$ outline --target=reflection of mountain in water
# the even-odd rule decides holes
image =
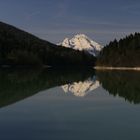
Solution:
[[[118,71],[110,72],[112,71],[106,72],[97,72],[97,75],[98,79],[97,81],[94,75],[94,71],[90,70],[84,70],[80,72],[79,71],[74,69],[70,71],[66,70],[47,70],[49,69],[41,71],[41,70],[36,71],[30,70],[0,70],[0,107],[2,107],[16,102],[22,100],[39,92],[40,91],[46,90],[57,86],[61,86],[64,90],[66,92],[71,92],[76,96],[81,97],[85,96],[91,91],[98,88],[99,87],[101,82],[103,88],[109,91],[109,93],[114,95],[114,96],[118,95],[133,103],[140,103],[140,73],[136,72],[116,72]]]
[[[73,84],[67,84],[62,86],[62,90],[63,89],[65,93],[70,92],[74,94],[75,96],[82,97],[86,96],[89,92],[94,90],[98,88],[100,86],[99,81],[98,81],[94,78],[90,78],[86,80],[82,82],[82,81],[71,83]]]
[[[105,71],[101,72],[97,72],[98,77],[101,83],[103,88],[107,90],[108,90],[109,93],[115,95],[113,96],[117,96],[117,95],[124,98],[128,101],[135,104],[140,103],[140,72],[128,71]]]
[[[42,70],[44,71],[38,70],[0,70],[0,107],[2,107],[11,104],[28,97],[33,95],[39,92],[39,91],[46,90],[53,87],[60,86],[70,83],[76,82],[83,81],[88,78],[92,75],[94,75],[94,72],[91,70],[84,71],[86,70],[84,70],[79,73],[79,70],[75,69],[70,71],[66,70],[52,70],[46,69],[48,70]]]

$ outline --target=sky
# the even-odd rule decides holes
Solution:
[[[125,36],[135,32],[140,32],[140,0],[0,0],[0,21],[2,21],[15,26],[33,34],[41,38],[49,41],[55,43],[61,42],[65,37],[71,37],[76,34],[81,34],[79,33],[85,34],[94,40],[103,45],[105,45],[116,38],[118,39]]]

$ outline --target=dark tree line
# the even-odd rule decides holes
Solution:
[[[0,65],[14,65],[12,66],[19,65],[41,65],[60,66],[68,65],[66,66],[72,65],[87,66],[93,66],[95,62],[95,58],[92,56],[83,51],[83,52],[73,50],[68,48],[60,47],[57,46],[51,43],[38,38],[28,33],[18,29],[10,25],[0,22]]]
[[[120,67],[124,66],[129,67],[136,67],[140,66],[140,33],[135,33],[134,35],[130,34],[132,35],[127,36],[123,39],[120,39],[118,42],[116,39],[112,42],[111,42],[106,46],[104,48],[101,52],[98,58],[97,63],[98,66],[107,66]]]

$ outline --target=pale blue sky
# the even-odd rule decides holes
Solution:
[[[115,38],[119,38],[131,33],[140,32],[140,0],[0,0],[0,20],[18,27],[34,34],[41,38],[45,39],[54,43],[56,43],[62,40],[66,37],[70,37],[78,33],[84,33],[91,38],[104,45]]]

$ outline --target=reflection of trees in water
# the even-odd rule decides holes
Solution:
[[[2,107],[13,103],[28,97],[33,95],[39,92],[39,91],[48,89],[56,86],[60,86],[66,84],[85,80],[89,77],[94,73],[93,71],[85,70],[74,69],[70,71],[66,69],[64,70],[52,70],[46,69],[48,70],[1,70],[0,73],[0,107]]]
[[[117,96],[117,95],[124,98],[128,101],[132,103],[136,104],[140,103],[140,72],[128,71],[105,71],[101,72],[97,72],[98,77],[101,83],[103,88],[107,90],[109,93],[115,95],[113,96]]]
[[[58,86],[60,86],[71,83],[75,82],[84,81],[88,79],[89,77],[93,77],[94,73],[94,71],[90,70],[73,69],[68,70],[64,69],[58,70],[46,69],[48,70],[1,70],[0,73],[0,107],[2,107],[16,102],[26,98],[35,94],[42,90],[44,90]],[[109,93],[114,95],[115,96],[117,95],[124,98],[130,102],[135,104],[140,103],[140,73],[138,72],[128,72],[120,71],[122,72],[114,71],[105,71],[103,72],[97,72],[97,75],[101,84],[102,84],[103,88],[109,91]]]

